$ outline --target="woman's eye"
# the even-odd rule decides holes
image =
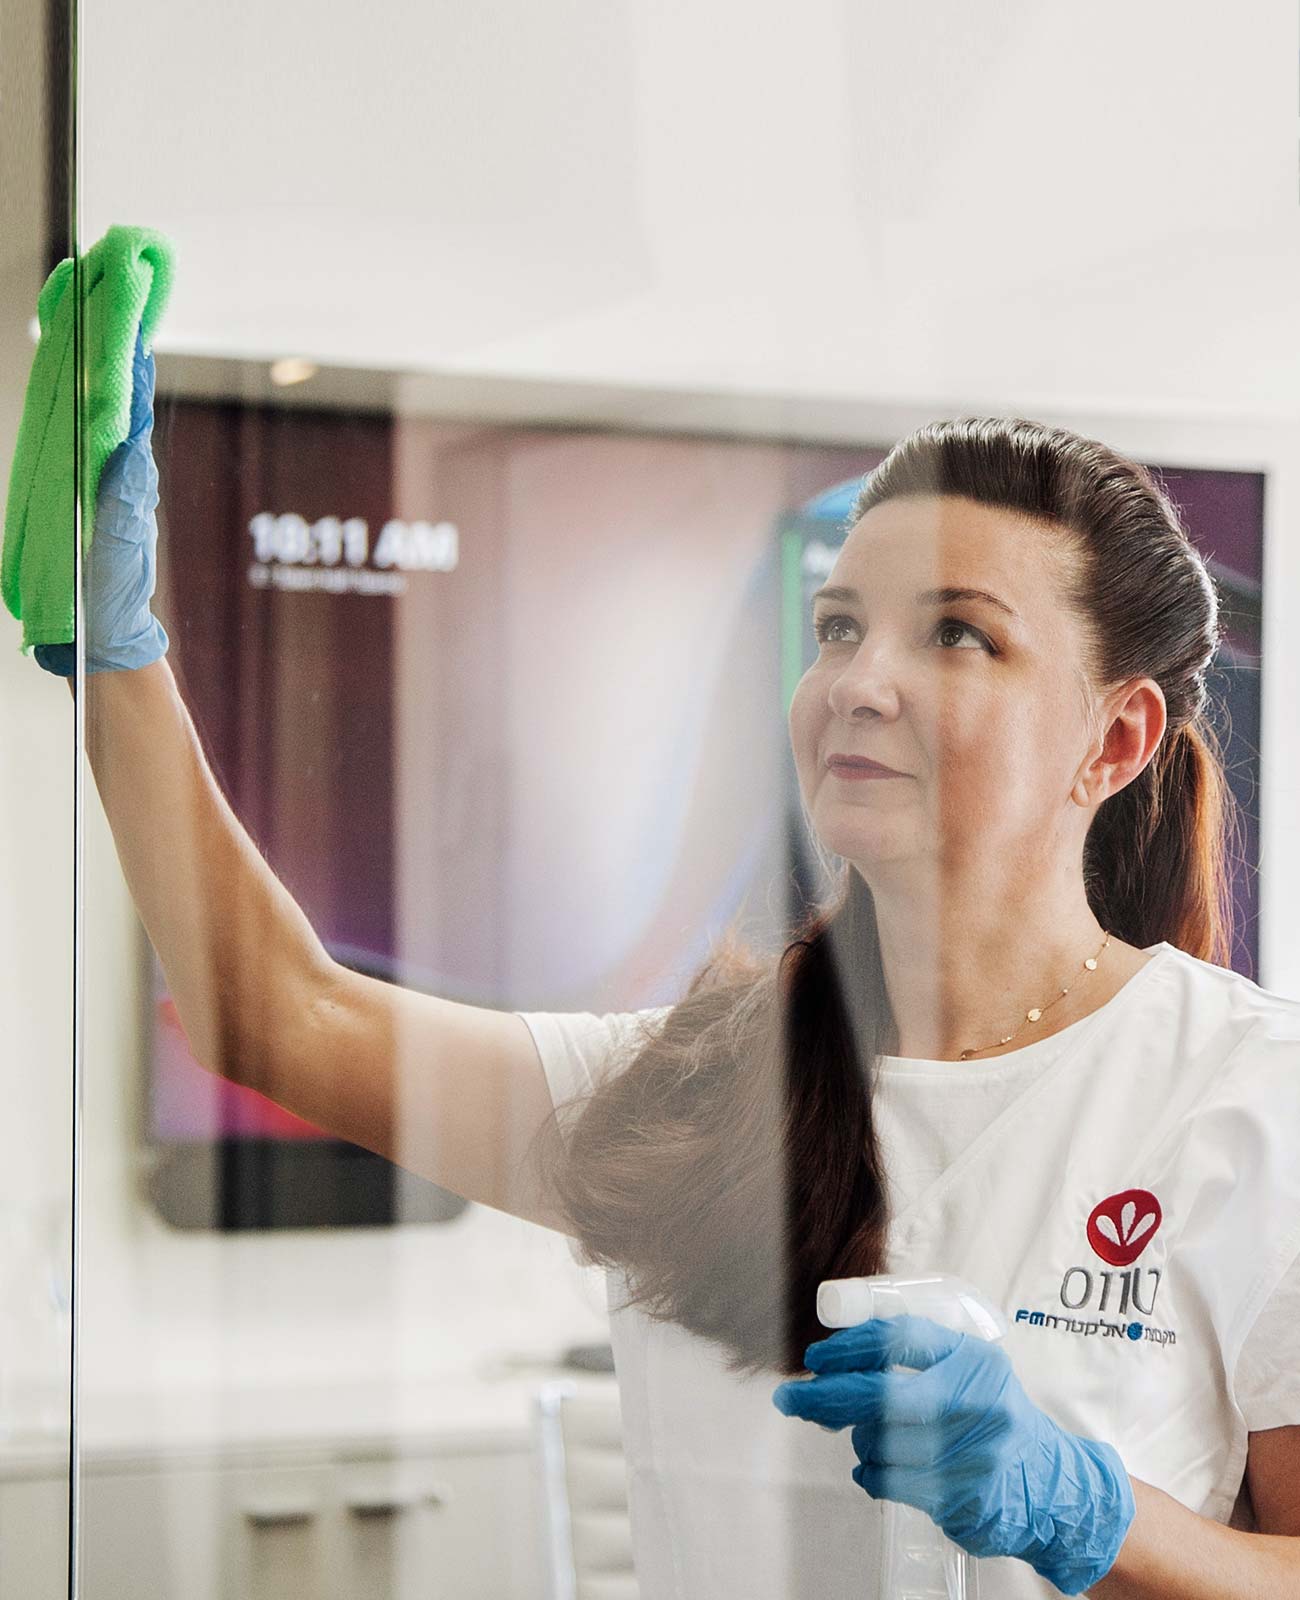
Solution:
[[[936,637],[945,630],[954,629],[975,639],[979,647],[992,652],[991,646],[985,637],[971,625],[957,618],[949,617],[940,619],[934,630]],[[814,622],[814,635],[819,642],[840,642],[831,638],[831,634],[840,623],[846,624],[851,628],[856,626],[851,618],[840,614],[835,614],[821,617]]]
[[[847,623],[850,627],[853,626],[851,618],[840,615],[830,615],[821,617],[814,622],[814,632],[816,639],[820,642],[827,642],[830,633],[838,623]]]
[[[936,634],[946,629],[955,629],[970,636],[977,641],[980,648],[988,648],[988,642],[978,630],[961,620],[954,618],[944,618],[936,625]]]

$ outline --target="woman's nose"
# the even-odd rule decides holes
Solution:
[[[831,683],[828,698],[831,709],[845,719],[859,718],[868,710],[874,710],[883,715],[890,715],[897,706],[898,692],[894,674],[881,647],[864,645]]]

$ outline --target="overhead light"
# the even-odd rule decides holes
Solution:
[[[315,375],[319,369],[317,364],[301,358],[282,358],[270,364],[270,376],[272,383],[278,386],[288,386],[306,381]]]

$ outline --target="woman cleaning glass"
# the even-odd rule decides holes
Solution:
[[[1023,419],[970,418],[932,423],[903,438],[863,483],[827,583],[813,601],[817,654],[794,693],[788,727],[807,825],[837,885],[775,959],[724,939],[675,1005],[617,1014],[497,1012],[408,991],[337,966],[233,814],[211,773],[166,659],[168,638],[151,614],[158,480],[151,454],[153,359],[136,336],[129,432],[99,482],[85,619],[95,776],[126,877],[199,1061],[340,1137],[381,1153],[463,1196],[565,1232],[606,1274],[643,1600],[863,1600],[883,1502],[916,1506],[979,1563],[982,1600],[1088,1593],[1110,1600],[1213,1600],[1300,1592],[1300,1396],[1268,1320],[1300,1256],[1300,1006],[1229,969],[1228,791],[1209,719],[1206,677],[1220,640],[1216,591],[1168,496],[1148,471],[1098,441]],[[995,1345],[918,1316],[876,1318],[831,1333],[816,1319],[819,1284],[886,1273],[955,1273],[1006,1310],[1007,1336]],[[1278,1396],[1279,1425],[1247,1429],[1245,1391]],[[1245,1476],[1259,1531],[1227,1527]],[[71,644],[34,646],[42,667],[70,674]]]

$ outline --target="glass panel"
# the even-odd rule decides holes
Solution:
[[[1233,30],[1079,27],[1064,9],[910,8],[510,5],[177,8],[107,1],[84,20],[81,199],[95,524],[86,569],[86,1155],[81,1404],[85,1596],[483,1598],[597,1595],[759,1600],[874,1594],[1024,1600],[1101,1579],[1133,1520],[1128,1473],[1218,1522],[1255,1515],[1239,1495],[1246,1431],[1300,1422],[1300,1395],[1276,1378],[1300,1218],[1292,1048],[1295,737],[1270,684],[1298,682],[1293,630],[1264,628],[1265,592],[1292,593],[1293,381],[1273,342],[1293,314],[1269,137]],[[912,1386],[858,1383],[836,1430],[773,1405],[814,1340],[865,1321],[854,1362],[966,1373],[990,1426],[897,1428]],[[1038,1426],[1068,1464],[1029,1485],[1048,1551],[987,1496],[1035,1469]],[[1205,109],[1206,67],[1235,85],[1222,118]],[[1094,1483],[1090,1537],[1060,1495]],[[877,1467],[929,1474],[911,1501]]]
[[[72,1345],[74,1172],[75,894],[81,819],[77,789],[80,725],[67,687],[19,649],[53,619],[41,607],[66,606],[64,639],[71,638],[75,590],[75,299],[66,276],[75,253],[74,163],[71,142],[74,32],[68,7],[20,1],[5,8],[0,65],[0,326],[0,454],[6,487],[3,590],[7,608],[0,677],[4,746],[0,761],[0,1005],[5,1023],[0,1068],[5,1150],[0,1166],[0,1594],[54,1600],[69,1594],[74,1442]],[[54,591],[41,572],[63,574]],[[52,297],[42,290],[61,267]]]

